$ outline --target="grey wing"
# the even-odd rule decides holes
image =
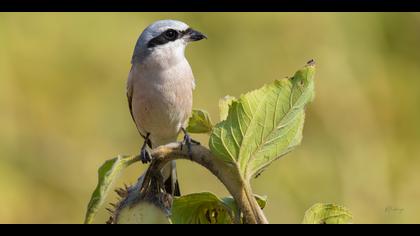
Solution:
[[[136,126],[137,127],[136,121],[133,114],[132,105],[133,92],[134,92],[132,73],[133,67],[131,67],[127,82],[127,85],[126,92],[129,108],[131,116]],[[150,139],[147,139],[147,143],[150,148],[152,148],[152,145]],[[138,128],[137,128],[138,130],[139,134],[144,138],[142,139],[146,139],[146,135],[143,135]]]
[[[129,75],[127,82],[126,94],[127,96],[129,108],[131,116],[135,124],[136,124],[136,121],[135,121],[132,109],[132,97],[133,93],[132,78],[131,73],[133,68],[131,67]]]

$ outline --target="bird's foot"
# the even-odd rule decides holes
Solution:
[[[186,146],[187,146],[188,155],[192,161],[192,150],[191,145],[193,144],[200,145],[200,142],[197,141],[191,138],[187,131],[183,128],[182,127],[182,131],[184,132],[184,137],[182,142],[181,143],[181,151],[185,145]]]
[[[140,158],[143,164],[147,164],[147,163],[151,162],[151,156],[148,150],[146,149],[148,148],[142,148],[140,152]]]
[[[147,145],[151,146],[150,140],[149,137],[150,133],[146,133],[148,134],[144,137],[145,139],[145,140],[141,148],[140,153],[140,158],[143,164],[147,164],[147,163],[151,162],[151,157],[150,153],[147,149]]]

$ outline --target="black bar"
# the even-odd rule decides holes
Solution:
[[[102,0],[104,1],[75,0],[71,1],[67,0],[62,1],[58,0],[53,1],[49,0],[29,1],[13,1],[9,0],[1,2],[0,7],[0,11],[42,11],[46,12],[77,11],[101,11],[134,12],[142,11],[185,12],[192,12],[217,11],[228,12],[232,11],[253,12],[295,11],[304,12],[314,11],[331,12],[358,12],[362,11],[375,12],[398,11],[402,12],[411,11],[420,11],[420,0],[276,0],[263,0],[255,1],[244,0],[240,1],[236,0],[194,0],[174,1],[151,0],[143,1],[139,0],[135,1],[131,0]]]

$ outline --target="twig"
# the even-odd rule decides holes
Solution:
[[[267,224],[268,222],[265,216],[254,197],[251,189],[248,183],[244,181],[238,171],[238,168],[232,164],[226,163],[222,160],[216,157],[214,157],[210,150],[200,145],[193,144],[191,148],[192,157],[188,156],[188,152],[185,148],[181,151],[180,147],[180,143],[171,143],[166,145],[157,147],[151,151],[152,161],[148,170],[147,175],[152,175],[155,173],[160,173],[160,170],[170,161],[178,159],[184,159],[191,160],[201,165],[207,169],[212,173],[223,183],[235,200],[244,217],[244,223],[255,224]],[[150,177],[145,176],[145,179]]]

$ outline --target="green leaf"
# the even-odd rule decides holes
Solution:
[[[213,194],[208,192],[203,192],[201,193],[196,193],[182,196],[174,199],[172,209],[172,214],[171,218],[173,223],[178,224],[229,224],[233,223],[233,212],[228,206],[223,203],[223,201]]]
[[[255,198],[256,198],[257,202],[261,209],[264,209],[267,203],[267,196],[261,196],[254,194]]]
[[[232,103],[232,102],[236,100],[236,98],[228,95],[223,98],[219,100],[219,105],[220,121],[222,121],[226,119],[228,115],[229,107]]]
[[[98,210],[103,203],[113,183],[118,176],[121,170],[138,160],[137,156],[118,156],[118,157],[108,160],[99,168],[98,173],[98,183],[96,188],[92,194],[90,201],[88,205],[85,220],[85,224],[89,224],[92,223],[95,216]]]
[[[277,80],[258,89],[241,96],[238,100],[232,100],[226,120],[219,123],[214,127],[209,140],[209,147],[214,154],[225,162],[233,164],[245,179],[249,179],[259,173],[271,163],[275,160],[289,152],[301,142],[305,113],[305,106],[314,99],[314,83],[313,79],[315,71],[315,64],[308,64],[302,69],[296,72],[292,78]]]
[[[212,131],[213,125],[211,121],[210,117],[207,111],[201,110],[193,110],[188,124],[187,131],[191,133],[209,133]]]
[[[212,193],[206,192],[201,193],[196,193],[183,196],[174,199],[172,209],[172,214],[171,218],[173,223],[178,224],[229,224],[234,223],[234,216],[239,217],[239,210],[235,201],[231,196],[220,199]],[[266,204],[266,197],[264,196],[254,195],[262,210]]]
[[[337,205],[333,204],[329,204],[317,203],[310,208],[306,212],[303,220],[303,224],[345,224],[350,223],[351,219],[352,219],[352,215],[349,210],[344,207]]]

